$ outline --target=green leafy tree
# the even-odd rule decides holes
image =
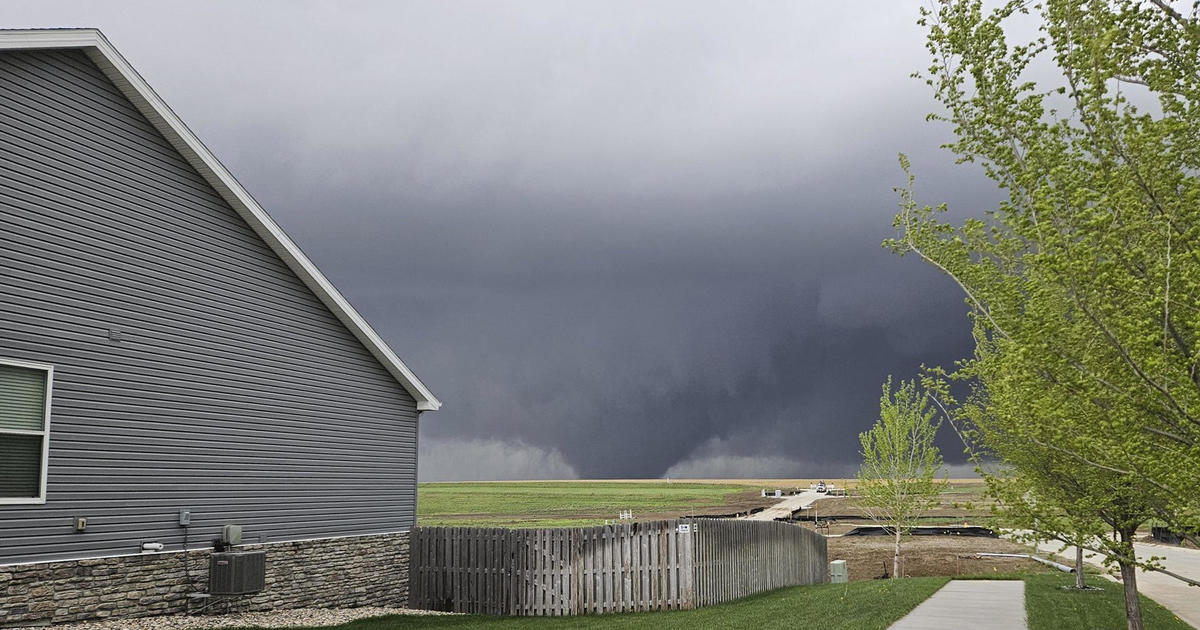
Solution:
[[[1126,540],[1110,537],[1112,532],[1135,531],[1158,506],[1152,504],[1158,496],[1154,489],[1132,477],[1097,468],[1082,466],[1058,452],[1026,439],[1027,426],[1039,423],[1035,418],[1040,405],[1029,406],[1032,391],[1028,387],[1019,391],[976,391],[962,408],[960,417],[969,421],[964,431],[972,441],[971,452],[1002,461],[1001,466],[983,471],[989,494],[999,500],[994,510],[1004,523],[1019,530],[1018,537],[1031,542],[1044,540],[1057,541],[1076,548],[1076,588],[1084,588],[1083,556],[1085,549],[1101,553],[1111,565],[1129,551]],[[991,396],[1001,394],[1020,395],[1021,401],[995,401]],[[990,357],[994,368],[1004,370],[1004,356]],[[985,361],[977,360],[971,367],[978,373]],[[1024,408],[1025,412],[1006,417],[996,417]],[[1138,608],[1139,603],[1135,597],[1131,604]],[[991,376],[986,381],[994,382],[997,377]]]
[[[1118,539],[1103,549],[1119,567],[1125,584],[1129,628],[1141,628],[1132,542],[1137,525],[1152,515],[1183,531],[1200,524],[1200,327],[1200,24],[1194,5],[1179,7],[1167,0],[1080,0],[1009,1],[987,11],[979,0],[938,0],[921,14],[932,62],[922,75],[945,110],[932,117],[951,124],[957,139],[947,146],[963,161],[977,163],[1009,196],[996,209],[956,226],[944,220],[945,207],[920,207],[904,189],[895,239],[887,243],[901,254],[915,254],[955,279],[964,291],[974,324],[976,352],[951,374],[974,384],[974,401],[966,403],[981,442],[1007,460],[1019,485],[1026,486],[1040,515],[1068,515],[1052,528],[1069,537],[1091,517],[1112,523]],[[1029,38],[1012,42],[1008,37],[1033,21],[1039,28]],[[1058,459],[1053,470],[1037,471],[1033,459]]]
[[[860,467],[856,492],[860,495],[860,504],[871,519],[885,527],[894,538],[893,579],[901,575],[901,536],[914,526],[923,513],[937,505],[939,496],[946,486],[946,477],[937,478],[943,471],[943,460],[934,442],[940,423],[937,412],[914,381],[902,382],[893,394],[891,376],[884,383],[880,406],[880,418],[872,428],[859,436],[863,461]]]

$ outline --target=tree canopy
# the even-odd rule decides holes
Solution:
[[[985,381],[992,408],[1009,403],[1008,433],[1093,469],[1123,476],[1154,489],[1165,499],[1159,517],[1180,524],[1196,524],[1200,479],[1200,129],[1200,22],[1162,1],[1010,2],[988,12],[978,0],[942,0],[922,15],[933,62],[923,75],[945,110],[932,117],[951,123],[957,139],[947,146],[964,161],[978,163],[1009,195],[998,207],[955,226],[944,220],[945,207],[918,206],[909,188],[902,191],[902,209],[894,221],[899,234],[887,244],[902,254],[916,254],[953,277],[965,292],[975,326],[977,353],[957,367],[957,375]],[[1040,18],[1039,32],[1027,41],[1009,42],[1007,24],[1032,11]]]
[[[978,0],[938,0],[921,14],[932,62],[921,74],[943,109],[930,117],[951,124],[956,139],[946,146],[962,161],[979,165],[1008,195],[1002,203],[956,225],[946,219],[946,206],[921,206],[913,198],[911,173],[895,221],[897,236],[886,244],[902,255],[914,254],[954,278],[964,292],[974,325],[975,353],[951,369],[932,373],[968,382],[972,390],[959,411],[978,447],[1004,459],[1039,507],[1034,512],[1059,514],[1058,529],[1087,529],[1092,515],[1120,530],[1153,516],[1182,531],[1200,524],[1200,200],[1200,22],[1195,5],[1179,6],[1166,0],[1082,0],[1008,1],[989,9]],[[1108,550],[1124,565],[1131,561],[1132,547],[1127,544]]]
[[[926,511],[937,504],[937,498],[946,485],[946,478],[937,479],[943,468],[943,458],[934,443],[940,423],[937,412],[915,381],[902,381],[893,393],[891,377],[884,383],[880,404],[880,417],[870,430],[859,434],[862,458],[856,490],[861,506],[871,519],[883,525],[894,537],[893,577],[900,577],[900,539]]]

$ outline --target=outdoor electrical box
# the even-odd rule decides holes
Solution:
[[[225,525],[222,529],[221,541],[230,545],[240,545],[242,537],[242,527],[239,525]]]
[[[848,582],[848,571],[846,561],[842,560],[837,560],[829,562],[829,575],[830,583],[840,584]]]
[[[232,552],[214,553],[210,554],[209,581],[209,594],[214,595],[238,595],[261,592],[265,587],[266,551]]]

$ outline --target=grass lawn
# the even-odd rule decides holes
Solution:
[[[418,525],[427,526],[559,527],[597,525],[617,518],[621,510],[632,510],[636,519],[672,518],[680,515],[725,509],[732,512],[763,504],[758,487],[731,484],[675,482],[580,482],[421,483],[418,487]]]
[[[1126,628],[1123,593],[1121,585],[1097,575],[1088,575],[1087,585],[1103,587],[1104,591],[1065,591],[1060,587],[1074,584],[1074,577],[1061,573],[1023,576],[1026,582],[1026,605],[1030,630],[1122,630]],[[1191,626],[1176,617],[1168,610],[1143,596],[1141,602],[1145,627],[1154,630],[1190,630]]]
[[[913,578],[895,581],[869,581],[838,585],[826,584],[783,589],[754,596],[730,603],[696,610],[550,618],[546,617],[500,618],[476,616],[398,616],[367,619],[326,630],[380,630],[464,628],[555,630],[568,629],[698,630],[706,628],[769,629],[820,628],[824,630],[883,630],[942,586],[948,578]]]
[[[826,630],[860,630],[885,629],[943,586],[950,577],[926,577],[895,580],[863,581],[840,585],[826,584],[788,588],[698,610],[552,618],[542,617],[508,618],[463,615],[441,616],[395,616],[367,619],[323,630],[408,630],[484,628],[490,630],[630,629],[659,630],[694,630],[702,628],[764,629],[819,628]],[[1060,587],[1073,584],[1073,576],[1058,573],[999,576],[1003,579],[1020,579],[1026,582],[1026,606],[1030,630],[1122,630],[1126,627],[1121,586],[1097,576],[1089,576],[1089,584],[1103,587],[1103,591],[1077,592],[1064,590]],[[1142,604],[1146,627],[1155,630],[1187,630],[1191,627],[1154,602],[1143,597]],[[979,576],[990,580],[995,576]]]

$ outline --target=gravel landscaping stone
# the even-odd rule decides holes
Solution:
[[[388,615],[448,615],[453,613],[403,608],[363,607],[343,609],[295,609],[261,612],[187,616],[177,615],[86,622],[49,626],[54,630],[201,630],[250,627],[281,628],[335,626],[364,618]],[[39,627],[14,630],[47,630],[46,626]]]

